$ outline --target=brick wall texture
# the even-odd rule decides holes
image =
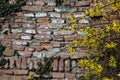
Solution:
[[[67,49],[66,46],[67,44],[71,43],[72,40],[78,38],[76,34],[69,30],[64,29],[66,25],[67,26],[72,22],[68,19],[67,15],[69,12],[73,12],[73,16],[76,18],[77,22],[76,27],[83,27],[89,24],[89,17],[85,16],[85,19],[80,18],[85,15],[84,13],[85,10],[90,8],[90,0],[64,0],[63,6],[59,7],[54,6],[56,5],[55,0],[27,0],[25,6],[22,6],[22,10],[21,12],[13,13],[9,20],[5,20],[5,23],[2,23],[2,29],[0,32],[0,43],[6,46],[6,48],[4,52],[3,53],[4,56],[7,61],[6,65],[0,68],[0,80],[27,80],[28,75],[32,68],[36,68],[37,67],[37,63],[38,61],[42,61],[44,56],[49,57],[52,55],[56,54],[60,56],[60,60],[55,59],[52,65],[52,69],[49,74],[46,74],[42,76],[42,78],[37,79],[40,80],[62,80],[66,79],[70,80],[74,80],[82,76],[84,76],[83,75],[85,71],[77,66],[77,60],[85,57],[85,52],[87,51],[83,49],[85,48],[76,48],[77,52],[75,55],[70,54]],[[59,30],[58,32],[58,28],[62,28],[65,30]],[[1,18],[0,18],[1,21],[3,19]],[[115,18],[115,16],[112,17]],[[37,74],[36,77],[38,77]]]

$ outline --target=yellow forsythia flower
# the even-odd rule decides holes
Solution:
[[[113,80],[113,78],[104,77],[102,80]]]

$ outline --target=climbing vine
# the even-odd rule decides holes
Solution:
[[[0,3],[0,17],[4,17],[11,14],[12,13],[19,11],[21,11],[21,6],[25,4],[25,0],[1,0]]]
[[[96,6],[94,8],[86,10],[86,15],[87,15],[93,20],[97,18],[98,20],[100,19],[104,21],[108,21],[108,22],[104,24],[100,23],[96,24],[97,25],[90,23],[92,24],[83,28],[76,28],[75,26],[77,22],[77,20],[72,16],[72,12],[71,14],[68,14],[68,16],[72,23],[71,25],[66,27],[66,29],[68,29],[72,30],[72,31],[77,33],[79,37],[79,39],[77,39],[73,40],[74,45],[78,47],[85,47],[87,51],[86,55],[87,56],[83,59],[78,60],[78,65],[79,67],[87,69],[87,71],[84,75],[84,79],[87,80],[112,80],[119,79],[120,75],[120,38],[120,18],[119,20],[120,14],[120,1],[118,0],[108,0],[108,3],[110,3],[106,5],[99,1],[98,2]],[[75,54],[76,50],[74,49],[73,45],[68,45],[68,50],[73,54]],[[116,20],[111,20],[110,16],[114,14],[117,15],[118,19]],[[100,26],[98,27],[96,29],[96,26]],[[83,18],[84,18],[84,16],[80,17]],[[109,7],[109,11],[108,9]]]

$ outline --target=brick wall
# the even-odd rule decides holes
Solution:
[[[22,10],[23,11],[12,14],[12,15],[9,20],[5,20],[5,23],[2,23],[2,30],[0,36],[0,43],[6,46],[6,48],[3,54],[4,55],[7,62],[5,66],[0,68],[0,80],[27,80],[28,75],[32,68],[36,68],[37,67],[37,63],[38,61],[42,61],[44,56],[48,57],[54,54],[60,55],[61,59],[59,60],[54,60],[52,65],[53,69],[51,70],[49,74],[46,74],[41,77],[45,78],[42,80],[50,79],[48,80],[64,79],[66,78],[70,80],[83,76],[84,72],[84,70],[78,67],[77,66],[77,60],[81,58],[84,58],[86,50],[82,48],[76,48],[76,50],[78,50],[77,54],[73,55],[71,55],[68,51],[66,47],[66,45],[70,43],[73,39],[78,38],[76,34],[71,31],[66,29],[58,31],[57,29],[59,28],[63,28],[71,23],[69,19],[68,20],[67,15],[69,12],[73,12],[73,16],[77,19],[77,23],[76,27],[83,27],[89,24],[89,18],[90,17],[86,16],[85,19],[80,18],[84,15],[84,11],[90,7],[90,3],[89,0],[82,0],[84,1],[78,0],[79,1],[73,0],[64,0],[64,6],[59,7],[55,7],[55,0],[27,0],[25,6],[22,6]],[[0,18],[1,21],[3,19],[1,18]],[[37,76],[38,75],[34,76],[37,77]]]

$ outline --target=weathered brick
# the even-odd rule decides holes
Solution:
[[[110,15],[110,20],[118,20],[118,16],[116,15]]]
[[[55,11],[58,12],[72,12],[76,11],[76,7],[68,6],[63,6],[59,7],[55,7]]]
[[[9,80],[9,76],[0,76],[0,80]]]
[[[9,60],[10,64],[9,66],[10,68],[14,68],[15,66],[15,59],[14,58],[10,58]]]
[[[60,18],[61,17],[60,13],[58,13],[52,12],[51,14],[50,12],[50,17],[56,18]]]
[[[34,61],[32,59],[28,61],[28,66],[29,70],[32,70],[34,67]]]
[[[5,40],[1,41],[1,44],[6,45],[11,45],[12,44],[12,40],[8,39],[3,39]]]
[[[35,35],[34,38],[42,41],[50,41],[51,39],[51,37],[46,35]]]
[[[7,50],[3,52],[3,55],[6,56],[14,56],[15,52],[15,50]]]
[[[42,7],[42,11],[44,11],[47,12],[45,11],[49,12],[54,11],[54,8],[52,7]]]
[[[40,51],[42,52],[33,52],[33,56],[39,58],[43,58],[45,56],[42,54],[45,54],[45,51]]]
[[[22,23],[23,21],[23,19],[21,18],[16,18],[14,22],[18,23]]]
[[[26,40],[31,40],[32,38],[32,36],[30,35],[23,35],[22,34],[21,39]]]
[[[70,55],[71,59],[76,59],[83,58],[87,55],[84,53],[80,53],[82,54],[76,54],[71,56]]]
[[[32,13],[25,13],[24,16],[27,17],[34,17],[34,14]]]
[[[34,29],[27,29],[26,28],[25,33],[33,34],[36,34],[36,30]]]
[[[15,45],[23,45],[23,46],[28,44],[28,42],[27,41],[19,40],[14,40],[13,43]]]
[[[31,47],[25,47],[25,51],[31,52],[35,50],[35,48]]]
[[[4,37],[7,39],[19,39],[20,37],[20,35],[14,34],[9,34]]]
[[[89,6],[90,2],[91,1],[77,1],[75,4],[75,6]]]
[[[11,80],[27,80],[27,77],[25,76],[11,76]]]
[[[13,70],[14,72],[14,74],[19,75],[24,75],[28,74],[28,70]]]
[[[64,40],[63,36],[53,36],[53,40],[56,41],[63,41]]]
[[[14,47],[13,45],[13,50],[21,50],[19,51],[24,50],[24,46],[20,46],[16,45]]]
[[[43,48],[45,47],[38,46],[34,49],[39,52],[47,49]]]
[[[4,58],[6,59],[6,64],[4,66],[5,69],[8,69],[9,67],[9,59],[8,58]]]
[[[27,67],[26,61],[27,63],[27,61],[25,57],[22,57],[22,61],[21,66],[22,69],[26,69]]]
[[[54,35],[72,35],[74,32],[70,30],[60,30],[56,32],[54,32]]]
[[[59,64],[59,71],[64,71],[64,60],[62,59],[60,59]]]
[[[22,33],[22,28],[17,28],[19,29],[12,29],[11,32],[15,34],[16,33]]]
[[[38,1],[33,1],[33,4],[36,5],[42,6],[45,5],[45,1],[43,0],[36,0]]]
[[[38,18],[37,21],[39,23],[50,23],[51,22],[49,18]]]
[[[66,72],[70,71],[70,60],[65,60],[65,71],[68,71]]]
[[[32,29],[36,27],[35,24],[26,23],[21,25],[25,28],[27,28]]]
[[[52,76],[53,78],[62,79],[65,77],[65,74],[63,73],[52,72]]]
[[[32,12],[37,11],[41,11],[41,6],[24,6],[23,5],[22,10],[29,11],[34,11]]]
[[[76,18],[80,18],[86,15],[85,14],[84,12],[77,12],[72,15]]]
[[[85,19],[81,19],[83,20],[79,20],[79,23],[84,23],[88,24],[89,22],[89,20]]]
[[[71,57],[67,54],[60,54],[60,57],[63,59],[67,59]]]
[[[51,35],[52,33],[52,31],[49,31],[37,29],[37,33],[41,35]]]
[[[73,68],[77,67],[77,62],[74,60],[72,60],[71,63],[71,67]]]
[[[55,42],[51,44],[53,45],[51,46],[56,47],[60,47],[60,43]]]
[[[53,69],[53,71],[57,71],[58,69],[58,60],[54,60],[52,65]]]
[[[43,12],[39,13],[41,12],[37,13],[36,12],[35,17],[46,17],[47,15],[47,13]]]
[[[16,61],[16,68],[19,69],[21,68],[21,58],[17,58]]]
[[[32,56],[32,52],[22,51],[18,51],[18,54],[23,57],[31,57]]]
[[[24,13],[22,12],[16,12],[16,15],[20,17],[23,17],[24,15]]]
[[[37,29],[48,29],[50,25],[46,24],[40,24],[42,25],[38,25]]]
[[[75,78],[75,74],[71,73],[66,73],[65,76],[65,78],[70,79],[74,79]]]
[[[10,75],[14,74],[13,70],[0,70],[0,74],[6,74]]]
[[[50,1],[46,3],[48,4],[46,5],[51,6],[55,6],[56,5],[55,1]]]
[[[52,19],[52,23],[59,23],[57,24],[61,23],[64,23],[66,21],[62,19]]]

